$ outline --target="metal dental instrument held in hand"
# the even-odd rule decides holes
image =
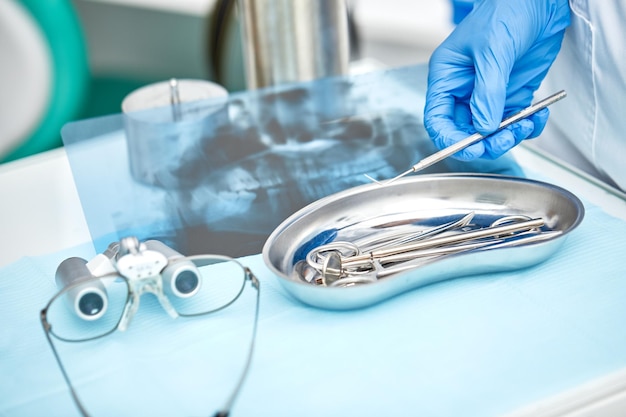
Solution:
[[[482,135],[479,133],[475,133],[454,144],[423,159],[406,171],[395,177],[386,181],[379,181],[366,174],[363,174],[370,180],[380,185],[388,185],[401,178],[411,173],[414,173],[426,168],[482,140],[491,135]],[[503,120],[496,131],[491,134],[495,133],[509,126],[566,97],[566,92],[562,90],[526,108]]]

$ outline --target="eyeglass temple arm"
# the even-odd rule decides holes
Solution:
[[[41,324],[42,324],[47,341],[52,351],[56,361],[66,382],[66,383],[70,390],[70,393],[82,416],[85,417],[90,417],[89,413],[86,410],[83,406],[73,386],[61,361],[58,353],[51,339],[50,335],[50,331],[51,327],[47,320],[47,308],[41,311],[40,316]]]
[[[239,393],[247,375],[251,364],[256,338],[258,323],[260,296],[260,284],[257,278],[248,267],[244,267],[247,279],[251,281],[251,285],[257,290],[256,295],[256,303],[253,328],[252,333],[252,337],[245,365],[238,382],[231,395],[222,409],[215,414],[214,417],[228,417],[232,406],[236,398]]]

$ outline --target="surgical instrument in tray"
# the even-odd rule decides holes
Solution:
[[[366,251],[362,250],[352,242],[333,242],[316,248],[307,255],[306,262],[308,266],[320,274],[319,279],[314,279],[311,283],[332,286],[373,282],[381,278],[416,267],[440,257],[473,250],[482,250],[528,243],[527,239],[535,240],[552,237],[553,232],[542,232],[540,228],[545,224],[542,218],[530,219],[525,216],[506,216],[496,220],[488,227],[434,237],[430,236],[465,226],[474,214],[470,213],[458,221],[449,223],[424,232],[428,237],[411,243],[391,244]],[[546,233],[550,236],[543,236]]]
[[[475,212],[471,212],[457,220],[439,225],[426,230],[420,230],[417,232],[412,232],[400,233],[396,231],[391,231],[387,233],[377,233],[373,236],[360,238],[352,242],[359,247],[361,251],[372,251],[385,246],[399,245],[418,240],[422,240],[427,238],[444,232],[450,230],[461,228],[466,226],[471,222],[474,217]]]
[[[267,240],[263,250],[264,261],[290,296],[306,304],[320,308],[342,310],[367,307],[415,289],[449,280],[487,274],[512,272],[548,261],[560,250],[584,217],[584,205],[574,194],[558,186],[526,178],[476,173],[472,174],[415,175],[385,187],[374,184],[366,184],[318,200],[293,214],[277,227]],[[443,245],[446,250],[455,246],[460,252],[417,257],[403,262],[375,261],[362,267],[349,268],[359,273],[331,282],[332,276],[324,286],[321,268],[315,269],[307,263],[306,257],[312,250],[328,243],[349,242],[364,252],[378,243],[393,241],[396,237],[416,234],[460,219],[473,212],[471,223],[453,230],[447,230],[434,237],[422,240],[417,237],[410,242],[420,243],[469,231],[538,218],[543,220],[543,226],[530,231],[479,239],[470,242]],[[355,250],[338,248],[340,258],[352,256]],[[494,244],[472,249],[466,245],[483,244],[483,240]],[[314,258],[322,267],[325,259]],[[426,248],[416,251],[426,255]],[[429,248],[429,252],[440,248]]]
[[[367,174],[363,174],[370,180],[380,185],[388,185],[409,174],[417,172],[426,168],[464,149],[509,126],[566,97],[566,92],[562,90],[541,100],[503,120],[500,124],[497,130],[489,135],[483,135],[477,132],[454,144],[423,159],[404,172],[397,176],[388,180],[380,182]]]

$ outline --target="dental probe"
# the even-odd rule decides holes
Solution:
[[[393,178],[383,182],[377,180],[367,174],[363,174],[370,180],[380,185],[388,185],[406,175],[417,172],[430,166],[476,143],[514,123],[518,122],[523,119],[552,104],[566,97],[566,92],[562,90],[554,94],[537,102],[507,118],[502,121],[496,131],[488,135],[483,135],[477,132],[456,143],[437,152],[423,159],[406,171]]]

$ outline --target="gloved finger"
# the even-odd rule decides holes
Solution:
[[[434,117],[446,117],[452,120],[456,120],[458,116],[458,103],[462,100],[458,100],[458,78],[466,78],[454,70],[447,69],[444,76],[434,77],[435,70],[429,70],[429,81],[424,112],[424,118],[425,124],[428,124],[430,119]],[[450,84],[451,79],[456,81]],[[431,58],[431,65],[434,59]],[[471,118],[467,121],[471,122]]]
[[[468,104],[463,102],[456,102],[454,110],[454,122],[458,129],[465,132],[469,135],[475,133],[476,131],[473,125],[472,115],[470,108]]]
[[[469,133],[459,129],[456,123],[448,117],[432,117],[426,128],[433,142],[438,149],[444,149],[469,136]],[[465,160],[474,160],[484,155],[485,148],[482,142],[472,145],[453,155],[454,159]]]
[[[528,119],[524,119],[519,122],[515,123],[500,131],[486,138],[482,141],[485,147],[484,158],[495,159],[503,155],[523,140],[528,138],[533,133],[535,126],[532,120]]]
[[[467,63],[459,64],[457,62],[451,63],[449,57],[450,52],[442,45],[433,52],[429,61],[428,78],[428,85],[424,113],[425,123],[428,123],[429,118],[439,116],[446,116],[451,119],[455,119],[455,107],[458,102],[468,101],[473,87],[473,67],[468,58]],[[464,91],[467,92],[465,97],[460,96]]]
[[[511,108],[523,108],[529,105],[535,92],[539,87],[550,67],[553,60],[547,57],[555,57],[560,49],[561,41],[563,37],[563,33],[559,33],[537,42],[522,56],[517,60],[514,67],[507,87],[508,91],[507,98],[507,106]]]
[[[528,106],[532,99],[532,94],[537,88],[544,77],[559,50],[565,27],[569,24],[569,9],[567,0],[548,1],[504,2],[493,0],[475,2],[473,16],[481,16],[486,25],[472,43],[476,79],[470,103],[474,117],[474,124],[477,130],[484,134],[493,133],[505,112],[505,106],[511,108],[523,108]],[[462,21],[458,27],[465,29],[470,26],[462,24],[470,21]],[[465,34],[467,37],[471,33],[468,29]],[[478,21],[471,21],[475,26]]]
[[[497,129],[503,117],[507,95],[507,86],[512,66],[512,63],[509,64],[507,59],[501,59],[494,50],[490,50],[479,53],[475,60],[476,74],[474,89],[470,101],[470,105],[473,117],[473,124],[477,131],[485,135],[492,133]]]
[[[429,91],[427,95],[426,105],[424,111],[424,124],[430,135],[432,129],[431,125],[433,120],[445,119],[454,120],[455,110],[455,100],[452,94],[440,92],[436,93]]]
[[[550,113],[549,108],[545,108],[528,117],[533,122],[534,126],[533,132],[529,135],[528,139],[535,138],[539,136],[543,131],[547,123]]]

